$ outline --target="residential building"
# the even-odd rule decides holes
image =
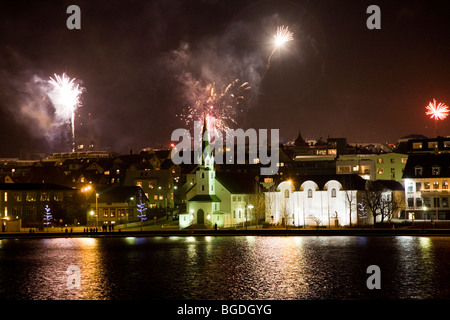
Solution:
[[[138,207],[139,204],[143,204],[147,209],[149,206],[149,202],[142,189],[137,186],[113,186],[107,187],[101,186],[92,187],[87,195],[89,203],[89,207],[87,211],[87,225],[100,227],[103,225],[114,225],[140,221]]]
[[[403,176],[405,188],[406,211],[408,215],[403,218],[410,219],[427,219],[446,220],[450,219],[450,209],[449,202],[450,194],[449,190],[450,174],[450,154],[446,153],[440,154],[427,154],[411,154],[408,159]]]
[[[393,152],[388,153],[372,154],[341,155],[336,161],[336,174],[358,174],[364,179],[373,181],[378,180],[394,180],[400,182],[402,181],[403,173],[408,158],[408,154],[404,154]]]
[[[399,139],[399,143],[397,149],[398,152],[411,154],[412,153],[416,154],[423,153],[433,153],[437,154],[446,153],[450,153],[450,137],[443,137],[429,138],[418,136],[410,136],[412,137],[407,137]]]
[[[55,218],[59,216],[58,223],[62,216],[62,212],[66,212],[73,209],[76,201],[75,197],[77,190],[59,185],[52,184],[30,183],[2,183],[0,186],[0,219],[4,220],[21,220],[23,228],[42,228],[43,224],[43,218],[46,206],[50,207]]]

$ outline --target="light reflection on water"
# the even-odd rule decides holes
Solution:
[[[282,299],[359,299],[376,298],[399,299],[419,299],[450,298],[450,272],[447,266],[450,261],[450,239],[443,237],[411,237],[407,236],[387,237],[328,237],[228,236],[178,237],[71,238],[0,240],[0,299],[192,299]],[[366,288],[367,267],[374,264],[381,268],[381,290],[370,290]],[[72,289],[67,287],[68,276],[66,270],[72,264],[80,267],[81,289]]]

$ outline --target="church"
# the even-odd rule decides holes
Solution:
[[[185,189],[186,193],[187,207],[185,212],[179,215],[179,225],[181,229],[186,228],[191,226],[197,228],[216,228],[242,227],[246,226],[249,221],[254,221],[256,217],[264,218],[264,213],[260,205],[260,198],[264,198],[263,194],[259,192],[259,185],[257,176],[245,173],[223,172],[216,172],[214,164],[214,157],[209,142],[209,136],[205,117],[203,126],[202,139],[202,151],[198,161],[199,165],[187,176]]]

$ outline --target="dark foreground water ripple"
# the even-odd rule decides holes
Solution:
[[[289,300],[346,299],[450,299],[450,238],[443,237],[387,236],[291,236],[284,237],[258,236],[198,236],[194,237],[138,237],[104,238],[10,239],[0,241],[0,298],[20,300],[80,300],[178,299]],[[370,275],[366,272],[369,265],[378,265],[381,271],[381,289],[368,290],[366,281]],[[67,284],[70,275],[66,272],[69,266],[77,266],[80,270],[80,288],[74,288]]]

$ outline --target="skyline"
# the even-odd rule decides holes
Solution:
[[[53,130],[58,136],[48,137],[36,129],[36,121],[51,121],[52,110],[36,87],[36,79],[47,79],[55,74],[66,73],[69,77],[78,79],[85,90],[75,123],[79,131],[81,122],[92,121],[95,135],[100,137],[102,144],[117,152],[146,147],[169,146],[172,131],[179,128],[190,129],[180,117],[185,109],[198,99],[198,93],[214,83],[220,88],[237,79],[248,83],[251,91],[243,107],[236,112],[234,128],[256,128],[279,129],[281,141],[295,140],[299,132],[306,138],[346,137],[348,142],[397,142],[398,138],[411,134],[436,135],[435,122],[425,115],[425,108],[432,99],[449,105],[450,64],[447,54],[450,45],[443,1],[378,1],[374,3],[365,1],[244,1],[135,1],[77,1],[81,11],[81,30],[69,30],[66,26],[68,2],[20,1],[1,5],[0,22],[0,38],[3,44],[0,54],[0,157],[15,157],[23,149],[56,152],[71,148],[71,141],[61,135],[70,133],[69,126]],[[295,39],[274,52],[269,69],[266,62],[273,49],[271,40],[279,25],[289,26]],[[381,8],[381,30],[368,30],[366,8],[373,3]],[[450,135],[448,119],[438,122],[439,135]]]

